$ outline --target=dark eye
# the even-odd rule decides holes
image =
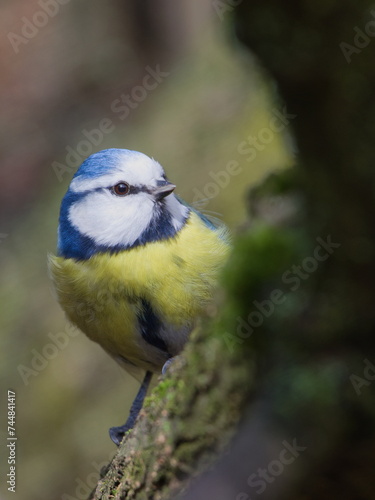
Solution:
[[[124,196],[128,194],[130,189],[129,185],[128,184],[124,182],[121,182],[112,187],[112,192],[118,196]]]

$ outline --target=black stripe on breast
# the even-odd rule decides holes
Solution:
[[[163,351],[169,355],[167,346],[161,336],[162,324],[161,320],[157,316],[154,312],[149,302],[144,299],[141,300],[142,305],[142,309],[137,315],[138,320],[142,336],[145,341],[151,345]]]

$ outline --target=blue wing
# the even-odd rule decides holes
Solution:
[[[209,229],[213,230],[217,230],[220,226],[220,224],[215,225],[212,221],[211,221],[203,214],[198,210],[191,205],[189,204],[177,195],[175,195],[179,202],[190,209],[192,211],[199,216],[199,217]]]

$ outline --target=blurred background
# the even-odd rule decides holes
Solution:
[[[108,0],[104,2],[57,0],[3,0],[0,9],[3,36],[0,40],[0,91],[1,95],[0,140],[0,247],[1,269],[0,301],[1,353],[1,442],[6,444],[6,401],[8,388],[16,392],[17,475],[17,498],[32,500],[85,498],[96,483],[100,469],[113,455],[115,448],[108,435],[108,427],[123,423],[139,384],[124,372],[97,346],[69,325],[55,299],[46,266],[47,253],[55,251],[59,204],[78,165],[91,153],[111,147],[139,150],[159,160],[185,200],[226,223],[234,233],[240,230],[245,214],[245,192],[272,170],[286,167],[292,163],[284,107],[273,98],[273,84],[265,81],[256,63],[235,38],[230,21],[234,2],[214,2],[210,0]],[[13,498],[3,479],[0,498]],[[5,453],[1,457],[1,475],[8,471]]]

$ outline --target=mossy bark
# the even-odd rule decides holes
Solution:
[[[222,343],[213,335],[209,336],[207,328],[207,337],[200,334],[196,336],[183,357],[177,359],[171,367],[170,371],[154,390],[146,401],[135,428],[126,436],[108,470],[92,497],[96,499],[114,498],[141,499],[163,499],[182,490],[190,478],[209,466],[225,447],[239,419],[251,385],[250,369],[239,357],[233,356],[229,367],[226,352],[222,352]],[[216,370],[221,363],[226,370]],[[229,368],[231,376],[226,376]]]
[[[208,468],[224,450],[240,419],[242,423],[230,449],[212,471],[189,487],[183,498],[197,500],[205,498],[247,500],[259,492],[263,498],[375,499],[375,352],[375,318],[374,297],[375,269],[374,182],[375,92],[374,35],[375,17],[370,1],[293,1],[286,3],[253,1],[242,2],[234,11],[237,35],[256,55],[277,84],[289,112],[296,115],[292,123],[298,149],[298,164],[294,169],[271,177],[249,196],[250,224],[237,239],[223,280],[225,290],[219,320],[195,334],[182,359],[150,397],[134,430],[125,440],[93,498],[165,499],[179,495],[191,478]],[[271,464],[280,461],[282,450],[294,446],[294,459],[273,474]],[[269,471],[262,490],[251,478],[259,479],[260,469]]]

